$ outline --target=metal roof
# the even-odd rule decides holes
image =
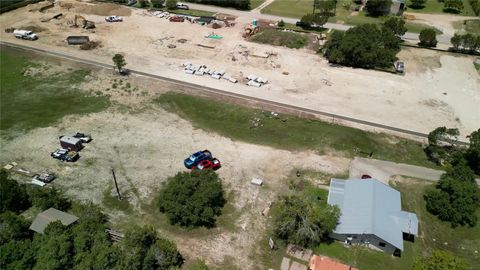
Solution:
[[[401,211],[401,202],[400,193],[391,187],[375,179],[357,179],[353,180],[331,179],[328,201],[329,205],[337,205],[341,211],[340,221],[333,233],[340,234],[373,234],[399,249],[403,251],[403,232],[418,236],[418,220],[415,214],[409,212]]]
[[[43,234],[46,227],[52,222],[56,221],[60,221],[63,225],[67,226],[73,223],[78,220],[78,217],[56,209],[50,208],[43,212],[37,215],[37,216],[29,228],[30,229],[36,232]]]

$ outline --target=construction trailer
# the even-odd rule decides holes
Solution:
[[[60,144],[62,148],[67,149],[71,151],[78,151],[82,149],[83,147],[82,141],[81,139],[69,136],[61,136],[60,139]]]
[[[87,36],[68,36],[66,40],[69,45],[81,45],[90,42],[89,37]]]

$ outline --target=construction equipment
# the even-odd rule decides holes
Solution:
[[[243,37],[250,37],[258,33],[259,31],[259,27],[253,24],[247,24],[244,29],[244,32]]]
[[[91,29],[95,28],[95,23],[93,21],[89,21],[84,18],[84,17],[79,15],[75,15],[74,22],[73,26],[75,27],[79,27],[78,21],[79,22],[80,20],[81,26],[82,28],[87,29]]]
[[[16,38],[18,39],[33,40],[31,41],[38,39],[38,36],[34,33],[32,31],[26,30],[14,30],[13,32]]]

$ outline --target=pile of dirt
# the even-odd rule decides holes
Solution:
[[[27,26],[22,26],[17,28],[20,29],[31,31],[37,33],[49,30],[46,28],[35,25],[31,25]]]
[[[102,16],[118,15],[119,16],[130,16],[131,14],[131,9],[118,5],[111,3],[101,3],[93,5],[87,4],[83,4],[75,5],[75,11],[81,13],[97,15]]]

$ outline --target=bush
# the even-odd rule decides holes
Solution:
[[[421,258],[417,258],[412,266],[412,270],[434,270],[432,269],[439,270],[468,270],[468,264],[464,259],[456,257],[448,252],[438,250],[433,252],[432,256]]]
[[[290,197],[283,197],[276,209],[278,212],[274,214],[274,232],[277,237],[284,240],[288,243],[298,244],[304,246],[313,246],[318,244],[328,236],[336,227],[340,212],[337,207],[328,205],[322,206],[318,203],[296,196]]]
[[[178,0],[166,0],[165,6],[166,4],[167,9],[172,10],[176,9],[177,1]]]
[[[340,64],[348,66],[367,68],[383,68],[392,67],[396,58],[396,54],[400,49],[400,40],[395,36],[393,32],[388,29],[384,28],[380,30],[375,24],[366,24],[351,28],[345,32],[335,31],[334,32],[325,46],[325,56],[331,63]]]
[[[464,8],[462,0],[445,0],[444,2],[444,6],[443,11],[445,12],[454,13],[458,14],[459,12],[460,14],[463,9]]]
[[[27,209],[31,206],[29,200],[25,185],[18,184],[17,181],[10,178],[7,172],[1,170],[0,173],[0,214],[6,211],[10,211],[18,213]]]
[[[376,17],[388,14],[390,12],[390,8],[392,4],[392,0],[370,0],[366,2],[365,8],[366,10],[368,15]]]
[[[417,9],[423,8],[426,2],[426,0],[410,0],[410,7]]]
[[[28,192],[31,201],[34,206],[40,208],[38,209],[45,210],[51,208],[55,208],[61,211],[65,211],[69,209],[71,205],[71,201],[66,197],[65,197],[63,193],[54,187],[49,188],[45,187],[42,188],[38,187],[32,187]]]
[[[202,170],[204,171],[180,172],[174,177],[169,179],[166,185],[159,193],[158,205],[161,212],[166,214],[171,224],[178,224],[182,226],[193,227],[201,226],[212,227],[215,225],[215,219],[220,213],[222,208],[225,203],[224,195],[220,180],[215,172],[211,170]]]
[[[419,45],[425,47],[436,47],[437,43],[435,30],[431,28],[426,28],[428,29],[423,29],[420,33],[419,37],[420,41]]]
[[[475,15],[480,16],[480,0],[469,0],[469,2],[475,14]]]
[[[472,227],[476,225],[477,219],[476,212],[480,205],[480,191],[476,182],[474,173],[467,165],[465,159],[446,171],[441,178],[434,189],[428,190],[424,196],[427,210],[441,220],[450,222],[453,227],[460,225],[468,225]]]
[[[282,20],[280,20],[277,25],[279,26],[277,27],[285,27],[285,22]]]

